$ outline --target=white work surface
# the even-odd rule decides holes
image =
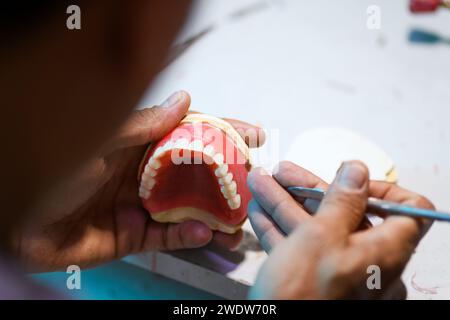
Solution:
[[[406,0],[367,0],[312,1],[205,0],[198,1],[190,20],[178,41],[183,41],[212,23],[222,21],[219,26],[196,42],[163,71],[141,103],[145,107],[160,102],[172,92],[182,88],[192,94],[192,105],[195,110],[215,115],[237,118],[262,125],[270,132],[279,129],[280,146],[269,137],[269,142],[262,152],[269,149],[279,154],[279,160],[283,160],[296,136],[308,130],[323,126],[337,126],[350,129],[378,145],[391,157],[397,168],[399,184],[429,197],[439,209],[450,211],[450,44],[432,44],[410,43],[407,36],[413,27],[432,31],[444,37],[450,37],[450,10],[440,10],[438,14],[416,16],[409,13]],[[450,225],[436,222],[413,256],[403,276],[410,299],[450,298]],[[381,8],[381,30],[369,30],[366,25],[368,6],[375,4]],[[233,21],[225,19],[227,15],[255,3],[262,3],[261,9]],[[262,163],[269,168],[274,163]]]

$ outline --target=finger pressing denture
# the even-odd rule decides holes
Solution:
[[[204,222],[212,229],[232,234],[240,229],[247,216],[247,206],[251,196],[246,183],[248,172],[250,168],[249,150],[243,139],[229,123],[221,119],[202,114],[189,114],[181,122],[179,126],[156,143],[150,146],[145,155],[139,170],[139,192],[143,205],[149,212],[155,221],[177,223],[189,220],[198,220]]]

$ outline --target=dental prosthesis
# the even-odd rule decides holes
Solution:
[[[250,164],[248,147],[237,131],[227,122],[221,119],[202,114],[189,114],[181,121],[180,125],[158,142],[151,145],[145,155],[139,170],[139,195],[146,210],[150,213],[153,220],[164,223],[178,223],[189,220],[199,220],[206,224],[212,229],[231,234],[240,229],[247,216],[247,205],[251,198],[246,182]]]

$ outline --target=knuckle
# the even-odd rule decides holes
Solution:
[[[150,122],[152,122],[159,119],[159,114],[157,111],[157,107],[150,107],[152,108],[147,108],[137,111],[136,114],[135,120],[138,125],[146,125]]]
[[[283,197],[274,207],[271,214],[274,219],[282,219],[285,214],[285,213],[289,212],[290,207],[289,205],[288,198]]]

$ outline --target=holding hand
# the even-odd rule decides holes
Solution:
[[[343,163],[331,187],[307,170],[288,162],[281,163],[278,171],[273,177],[267,174],[261,169],[256,169],[251,172],[248,183],[255,199],[249,204],[249,217],[254,229],[264,248],[270,255],[259,273],[256,283],[250,293],[250,298],[273,299],[331,299],[354,298],[387,298],[398,292],[400,282],[399,277],[418,243],[430,226],[428,221],[397,216],[388,216],[381,225],[371,228],[360,229],[363,222],[368,196],[433,210],[433,205],[425,198],[389,183],[370,181],[367,168],[359,161]],[[284,188],[296,185],[309,188],[321,188],[328,191],[314,216],[310,215],[317,207],[317,200],[307,200],[300,204],[293,199]],[[367,289],[366,280],[371,275],[366,272],[371,265],[377,265],[381,271],[381,290],[371,290]]]
[[[65,269],[68,265],[75,264],[83,268],[93,266],[134,253],[152,250],[170,250],[201,247],[213,240],[223,246],[231,248],[237,246],[242,237],[242,232],[231,235],[211,231],[206,225],[198,221],[188,221],[178,224],[161,224],[152,220],[149,213],[142,208],[138,193],[138,167],[149,143],[158,140],[176,127],[189,110],[190,98],[186,92],[178,92],[173,95],[162,105],[134,112],[128,121],[111,141],[104,146],[103,150],[78,172],[70,177],[43,201],[36,206],[34,216],[38,218],[28,225],[26,229],[18,231],[14,240],[15,251],[30,270],[37,271],[48,271]],[[257,132],[261,130],[240,121],[227,119],[241,134],[251,128]]]

